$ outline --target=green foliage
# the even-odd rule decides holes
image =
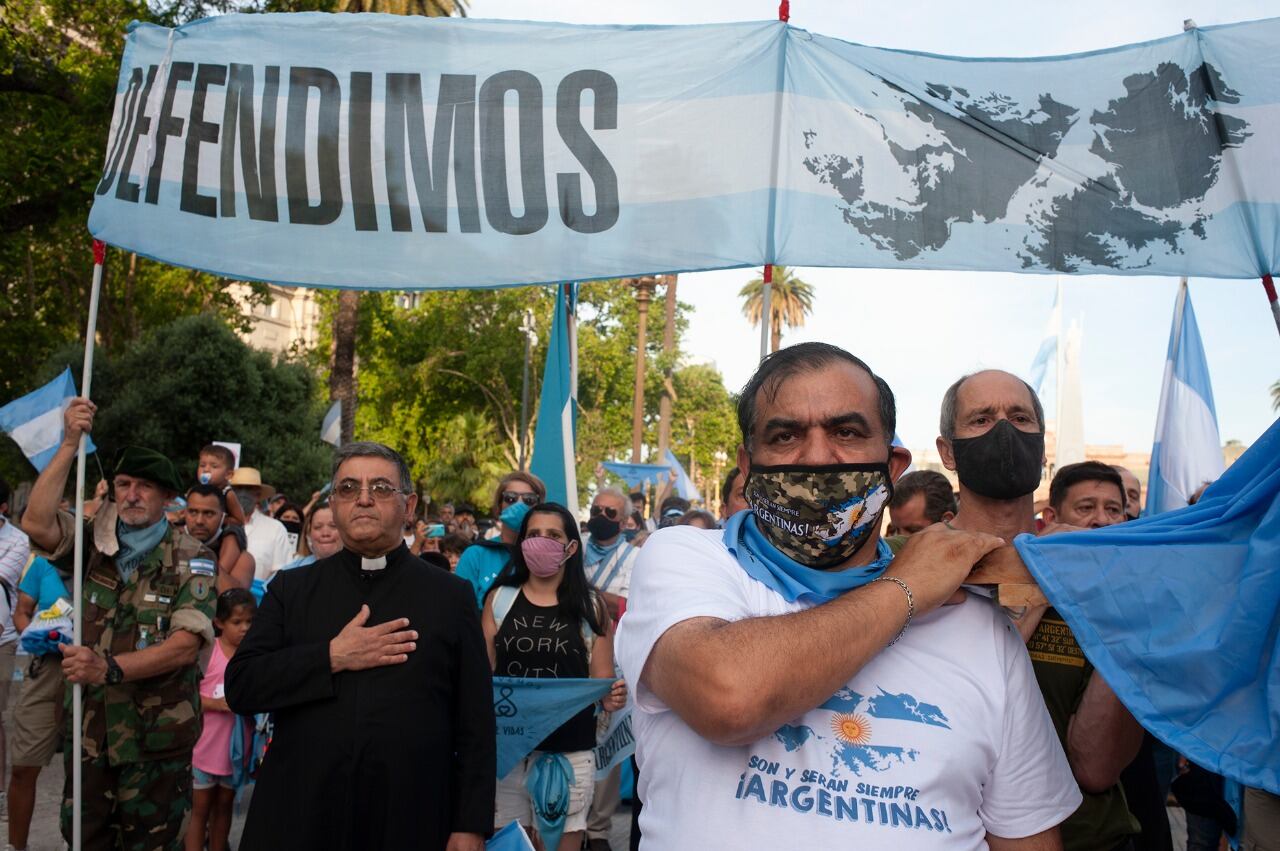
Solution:
[[[221,322],[212,316],[186,317],[155,329],[115,357],[101,350],[96,355],[92,395],[99,408],[93,437],[99,448],[101,465],[108,471],[116,453],[125,445],[136,444],[156,449],[173,459],[183,477],[193,479],[198,449],[213,440],[235,441],[243,444],[242,463],[260,468],[265,480],[292,495],[306,497],[328,479],[331,449],[317,439],[324,406],[317,400],[318,380],[304,364],[276,360],[268,353],[252,350]],[[33,377],[32,386],[46,382],[70,364],[77,378],[82,351],[73,345],[58,351]],[[4,474],[13,481],[31,478],[34,471],[10,441],[5,440]]]
[[[46,1],[10,0],[0,10],[0,115],[5,115],[5,131],[0,138],[0,254],[0,364],[40,364],[63,344],[83,338],[92,272],[90,237],[84,229],[105,153],[125,25],[133,19],[173,23],[232,7],[235,3],[182,0],[151,5],[123,0]],[[97,342],[111,354],[119,353],[141,334],[180,316],[210,311],[232,322],[245,323],[245,310],[228,295],[226,279],[165,265],[119,251],[108,251],[103,280]],[[23,369],[0,369],[0,399],[9,399],[31,388]],[[254,287],[255,299],[265,295],[265,287]]]

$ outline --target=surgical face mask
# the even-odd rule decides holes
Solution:
[[[1011,500],[1033,493],[1041,481],[1042,460],[1044,456],[1044,434],[1036,432],[1023,432],[1007,420],[999,420],[994,427],[978,437],[952,439],[952,447],[957,475],[962,485],[980,495],[997,500]]]
[[[603,513],[590,517],[587,524],[587,529],[593,540],[597,541],[611,540],[619,535],[620,523],[617,519],[611,519]]]
[[[779,551],[799,564],[815,568],[825,568],[842,564],[857,552],[879,527],[881,516],[891,498],[892,488],[887,462],[850,464],[766,466],[752,465],[744,489],[744,495],[754,514],[759,530]]]
[[[633,541],[637,536],[639,532],[639,529],[628,529],[623,531],[623,535],[625,540],[629,542]]]
[[[236,489],[234,492],[235,496],[241,507],[247,520],[254,510],[256,505],[256,494],[253,492],[248,492]]]
[[[566,545],[553,538],[540,536],[527,538],[521,542],[521,550],[525,563],[533,575],[542,578],[554,576],[568,557]]]

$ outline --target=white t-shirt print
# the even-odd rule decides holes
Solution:
[[[618,659],[634,694],[643,847],[656,849],[737,848],[981,849],[987,833],[1010,838],[1030,836],[1061,823],[1082,800],[1041,698],[1025,648],[1005,614],[980,596],[915,619],[900,641],[882,652],[829,700],[748,747],[722,747],[703,739],[638,680],[653,645],[672,625],[694,617],[713,617],[731,621],[803,610],[745,573],[722,543],[722,532],[675,527],[655,533],[642,548],[616,641]]]

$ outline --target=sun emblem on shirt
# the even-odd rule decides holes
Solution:
[[[871,730],[868,718],[861,714],[837,714],[832,718],[831,727],[836,737],[847,744],[862,745],[869,742]]]

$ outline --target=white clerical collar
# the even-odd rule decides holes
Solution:
[[[387,562],[387,558],[385,555],[380,557],[369,559],[371,558],[361,557],[361,567],[362,571],[379,571],[385,569]]]

